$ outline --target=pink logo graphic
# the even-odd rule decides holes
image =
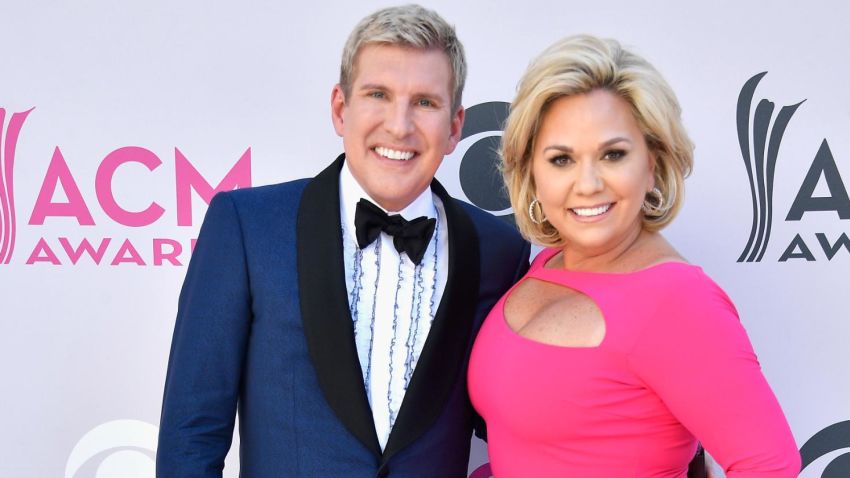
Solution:
[[[251,186],[251,147],[247,148],[219,182],[210,182],[179,148],[174,147],[173,178],[174,211],[166,211],[162,201],[153,194],[145,207],[127,209],[122,203],[122,196],[113,183],[116,174],[128,164],[138,164],[151,173],[164,165],[157,153],[140,146],[119,147],[106,155],[98,164],[94,181],[94,191],[84,194],[60,148],[56,146],[44,176],[28,222],[24,226],[41,226],[54,218],[71,218],[80,226],[97,226],[91,208],[95,203],[113,224],[131,228],[143,228],[170,219],[179,227],[193,227],[193,196],[208,204],[216,193]],[[19,242],[18,246],[31,250],[25,264],[75,265],[83,259],[96,265],[107,264],[113,266],[126,264],[162,266],[167,265],[182,266],[191,254],[197,239],[168,237],[126,238],[100,236],[98,230],[86,229],[86,237],[73,237],[63,234],[58,237],[41,236],[32,246]],[[10,114],[7,122],[6,110],[0,107],[0,264],[9,264],[14,252],[18,225],[14,191],[13,169],[18,138],[26,118],[32,110]],[[161,190],[137,190],[132,192],[161,194]]]
[[[29,110],[12,114],[4,135],[6,112],[5,108],[0,108],[0,264],[9,264],[14,250],[16,233],[16,220],[14,198],[14,183],[13,172],[16,146],[20,131],[26,118],[33,108]]]

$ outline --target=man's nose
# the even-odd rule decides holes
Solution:
[[[385,121],[385,126],[388,132],[396,138],[403,138],[409,135],[414,130],[413,121],[413,112],[411,106],[403,102],[399,102],[390,106]]]

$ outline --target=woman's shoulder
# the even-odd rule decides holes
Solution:
[[[660,234],[656,234],[647,244],[638,266],[651,273],[642,279],[651,282],[650,289],[659,295],[659,307],[669,312],[684,312],[693,313],[697,311],[714,315],[720,310],[738,315],[727,293],[698,265],[690,262],[671,246]]]
[[[548,261],[560,252],[560,250],[552,247],[543,248],[533,259],[530,265],[530,270],[536,270],[544,267]]]
[[[701,266],[686,262],[677,262],[671,261],[659,265],[661,270],[664,279],[668,284],[671,290],[677,290],[677,296],[687,301],[692,301],[700,298],[705,299],[713,297],[719,297],[726,301],[729,301],[727,294],[718,283],[707,274]]]

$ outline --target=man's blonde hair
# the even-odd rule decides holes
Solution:
[[[350,35],[343,50],[339,83],[346,98],[350,95],[352,84],[356,75],[356,57],[362,47],[372,44],[394,45],[425,50],[434,49],[442,51],[447,55],[453,74],[451,81],[452,113],[462,105],[462,94],[465,83],[467,66],[463,47],[456,35],[455,29],[435,12],[414,4],[381,9],[366,17],[358,23]]]

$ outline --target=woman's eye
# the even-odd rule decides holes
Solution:
[[[622,150],[611,150],[613,151],[609,151],[605,154],[604,159],[614,161],[618,160],[622,158],[626,155],[626,152]]]
[[[550,161],[551,163],[556,166],[564,166],[570,163],[572,159],[565,155],[561,155],[551,158]]]

